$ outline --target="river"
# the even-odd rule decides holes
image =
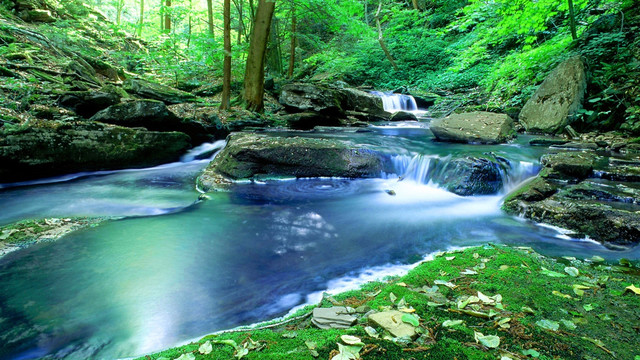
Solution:
[[[489,146],[435,143],[426,126],[412,122],[366,128],[365,132],[322,130],[305,135],[340,137],[390,155],[397,170],[374,179],[295,179],[235,184],[229,192],[214,192],[203,201],[194,185],[196,176],[210,160],[195,160],[192,152],[184,161],[153,168],[83,174],[25,184],[4,185],[0,190],[0,225],[29,218],[87,216],[117,216],[122,218],[70,234],[57,241],[41,243],[0,258],[0,359],[110,359],[136,356],[179,344],[211,332],[280,316],[300,305],[318,301],[323,291],[341,291],[385,275],[400,274],[435,251],[488,243],[530,246],[547,255],[588,257],[596,254],[611,259],[621,257],[638,258],[638,250],[614,252],[586,239],[572,239],[560,230],[504,215],[499,208],[504,196],[512,188],[538,171],[538,160],[546,149],[527,146],[527,136],[510,144]],[[459,154],[481,155],[487,151],[508,159],[511,165],[502,193],[496,195],[463,197],[447,192],[431,182],[427,164],[434,159],[442,161]],[[202,152],[221,147],[220,143],[206,145]]]

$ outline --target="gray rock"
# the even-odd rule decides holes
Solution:
[[[199,179],[200,186],[206,191],[216,184],[221,177],[234,180],[241,179],[249,179],[259,176],[330,177],[344,177],[353,178],[378,176],[383,168],[383,163],[380,155],[376,152],[360,147],[355,146],[346,141],[336,139],[274,136],[267,134],[233,133],[228,138],[228,143],[225,148],[207,168]]]
[[[311,84],[297,83],[292,84],[283,85],[279,101],[280,103],[289,109],[298,112],[319,112],[327,114],[336,114],[342,112],[337,91],[326,87]]]
[[[174,129],[180,126],[181,122],[179,118],[167,108],[163,102],[154,100],[138,100],[114,105],[100,111],[90,118],[91,121],[95,121],[129,127],[144,127],[150,130],[156,130],[161,131]]]
[[[368,320],[372,325],[381,327],[388,332],[394,337],[404,337],[415,338],[417,335],[415,328],[411,325],[402,321],[402,317],[405,313],[395,310],[380,312],[368,315]]]
[[[289,128],[293,129],[302,130],[309,130],[314,128],[317,126],[339,126],[343,124],[339,117],[325,115],[320,113],[314,112],[304,112],[300,113],[291,114],[283,116],[283,120],[287,122]]]
[[[192,102],[196,100],[196,98],[193,94],[167,86],[140,79],[129,79],[124,82],[124,89],[131,94],[135,94],[141,97],[151,99],[162,101],[166,104],[177,104],[181,103]]]
[[[120,102],[120,96],[114,93],[99,91],[80,91],[78,92],[70,92],[62,96],[59,102],[61,106],[72,110],[82,117],[89,118],[94,115],[99,111],[116,104]]]
[[[132,129],[92,122],[65,124],[41,121],[37,126],[10,132],[0,132],[0,183],[19,181],[82,171],[91,171],[132,167],[147,167],[178,160],[190,146],[188,135],[176,132],[152,132],[139,129]]]
[[[586,76],[583,61],[577,56],[567,60],[559,65],[548,75],[529,101],[525,105],[519,115],[519,120],[528,132],[547,133],[557,133],[565,128],[582,104],[586,87]]]
[[[440,141],[470,143],[493,144],[502,143],[515,136],[513,120],[507,115],[485,112],[470,112],[472,113],[453,114],[445,118],[436,119],[431,122],[430,128],[436,138]]]
[[[544,167],[545,167],[541,173],[542,177],[546,177],[560,179],[572,179],[581,180],[591,175],[598,158],[594,153],[588,152],[562,152],[564,153],[549,154],[542,157],[541,162]]]
[[[315,308],[312,317],[312,323],[321,329],[344,329],[353,326],[357,322],[357,318],[354,316],[355,310],[349,307],[337,306],[336,307],[326,308]]]
[[[390,121],[418,121],[417,117],[413,114],[408,112],[402,111],[397,111],[391,115]]]
[[[439,161],[435,162],[431,180],[435,183],[445,188],[446,190],[462,196],[479,195],[487,195],[499,193],[503,186],[503,174],[505,171],[504,164],[494,159],[475,157],[463,157],[449,160]]]

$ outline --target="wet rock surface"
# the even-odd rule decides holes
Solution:
[[[506,163],[487,155],[487,158],[477,157],[465,157],[455,158],[448,161],[436,162],[433,170],[434,174],[432,181],[449,191],[462,196],[479,195],[487,195],[499,193],[503,186],[505,169]]]
[[[640,243],[640,191],[638,159],[613,157],[611,154],[599,155],[591,151],[583,152],[562,152],[545,156],[542,160],[543,168],[538,177],[520,187],[506,198],[503,209],[509,213],[523,216],[532,220],[562,227],[574,231],[579,235],[586,236],[612,247],[623,246],[632,246]]]
[[[227,146],[206,169],[199,179],[200,186],[206,190],[215,185],[217,179],[221,177],[233,180],[244,179],[250,179],[262,176],[319,177],[341,177],[354,178],[378,176],[383,169],[383,162],[380,154],[344,141],[335,139],[274,136],[266,134],[234,133],[229,136]]]
[[[93,122],[85,122],[61,124],[57,122],[41,121],[37,126],[9,132],[0,132],[0,184],[82,171],[91,171],[132,167],[145,167],[175,161],[190,147],[188,135],[177,132],[155,132],[142,129],[133,129]]]

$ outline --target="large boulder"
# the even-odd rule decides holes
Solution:
[[[196,95],[167,86],[140,79],[129,79],[124,82],[124,89],[131,94],[135,94],[143,98],[158,100],[163,102],[166,104],[177,104],[181,103],[192,102],[196,100]]]
[[[0,183],[12,182],[82,171],[91,171],[132,167],[143,167],[152,166],[177,160],[190,147],[188,135],[176,132],[152,132],[141,129],[132,129],[92,122],[82,123],[62,124],[58,122],[41,121],[36,125],[22,130],[0,132]]]
[[[498,160],[490,158],[474,157],[469,156],[467,157],[439,160],[435,161],[433,165],[431,180],[448,191],[463,196],[496,194],[503,188],[505,168],[506,165]]]
[[[177,131],[185,133],[189,135],[195,143],[199,143],[211,140],[211,135],[216,135],[219,131],[214,127],[206,127],[200,122],[189,120],[183,120],[169,110],[163,102],[154,100],[137,100],[113,105],[95,114],[90,120],[105,123],[128,127],[143,127],[149,130],[160,131]]]
[[[576,56],[569,59],[560,64],[549,74],[531,98],[525,105],[519,115],[519,121],[529,133],[556,133],[563,130],[570,121],[582,104],[586,87],[586,77],[584,64],[580,58]]]
[[[379,176],[383,169],[383,162],[378,153],[361,147],[357,147],[346,141],[336,139],[274,136],[266,134],[234,133],[228,137],[228,144],[224,149],[207,168],[199,180],[200,186],[205,190],[209,190],[223,178],[232,180],[251,179],[264,176],[277,177],[281,176],[296,177],[343,177],[354,178]]]
[[[373,115],[389,117],[390,114],[384,110],[382,99],[378,96],[361,90],[350,88],[339,88],[337,91],[342,109],[346,111],[352,111],[365,113]]]
[[[311,84],[301,83],[288,84],[283,86],[280,95],[279,102],[292,112],[319,112],[327,114],[340,114],[342,110],[338,93],[335,89],[331,89],[327,87]]]
[[[447,117],[433,120],[430,125],[430,128],[435,137],[440,141],[488,144],[495,144],[504,142],[511,138],[515,135],[513,122],[509,115],[486,112],[473,112],[469,113],[454,114]]]

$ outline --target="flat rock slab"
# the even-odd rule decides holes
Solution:
[[[436,119],[431,122],[430,128],[436,138],[440,141],[469,143],[490,144],[496,144],[504,142],[515,136],[513,120],[508,115],[486,112],[473,112],[469,113],[454,114],[444,118]]]
[[[368,316],[369,322],[386,330],[394,337],[408,337],[413,338],[417,335],[414,327],[413,326],[402,321],[402,317],[405,313],[396,310],[392,310],[371,314]]]
[[[321,329],[342,329],[351,327],[356,323],[357,319],[353,314],[355,314],[355,310],[349,307],[332,307],[330,308],[315,308],[313,312],[312,323]]]
[[[232,180],[250,179],[268,177],[337,177],[358,178],[379,176],[383,168],[382,156],[376,152],[353,144],[347,141],[331,138],[315,138],[296,136],[290,137],[265,134],[239,133],[233,133],[228,138],[228,144],[199,178],[199,184],[204,191],[214,187],[220,177]]]

